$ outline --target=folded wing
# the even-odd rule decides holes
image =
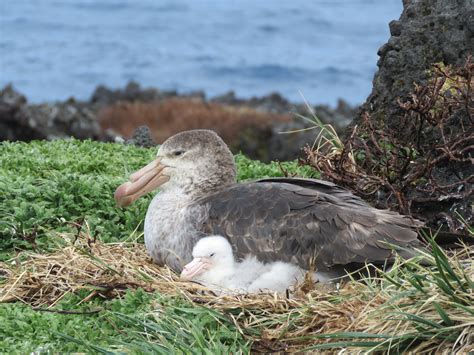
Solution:
[[[303,179],[283,179],[270,179],[236,185],[206,197],[201,203],[208,205],[209,217],[202,226],[201,230],[206,234],[215,234],[227,237],[233,246],[237,257],[242,258],[248,255],[254,255],[261,261],[267,262],[280,260],[293,263],[307,269],[311,260],[319,271],[327,270],[336,265],[343,265],[351,263],[382,262],[393,257],[391,244],[410,250],[419,245],[415,228],[422,225],[421,222],[391,211],[375,209],[359,198],[347,191],[331,183],[317,180]],[[400,252],[409,256],[410,252]]]

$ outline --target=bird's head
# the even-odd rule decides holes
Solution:
[[[199,240],[194,247],[192,252],[193,260],[184,267],[181,274],[181,278],[187,280],[201,280],[213,283],[217,283],[232,273],[235,263],[232,248],[227,239],[221,236],[212,236],[208,237],[205,237]]]
[[[179,133],[167,139],[160,147],[155,160],[131,175],[129,181],[119,186],[115,192],[115,200],[119,206],[127,206],[143,195],[152,191],[159,187],[164,191],[169,190],[176,190],[181,193],[188,194],[204,194],[235,183],[236,170],[233,156],[226,144],[215,132],[208,130],[192,130]]]

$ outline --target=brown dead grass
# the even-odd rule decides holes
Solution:
[[[157,143],[161,143],[167,138],[181,131],[201,128],[214,130],[229,144],[235,142],[240,132],[249,128],[261,129],[267,127],[276,121],[287,121],[292,118],[288,115],[280,115],[258,112],[250,108],[225,106],[220,104],[204,102],[199,100],[175,98],[160,102],[142,103],[144,102],[119,103],[103,108],[98,115],[98,119],[103,129],[112,129],[129,139],[137,127],[144,125],[148,126],[152,132],[152,136]]]

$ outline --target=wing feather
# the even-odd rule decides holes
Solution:
[[[419,222],[386,210],[377,210],[349,192],[330,183],[321,183],[317,180],[297,179],[292,184],[290,179],[272,179],[264,181],[240,184],[229,187],[200,201],[208,207],[209,217],[201,229],[206,234],[219,234],[227,237],[233,246],[237,257],[242,258],[251,254],[265,262],[281,260],[294,263],[304,268],[308,268],[310,260],[314,257],[316,266],[319,270],[324,271],[338,264],[358,263],[383,261],[393,256],[391,248],[387,243],[410,248],[417,245],[417,234],[413,228],[420,226]]]

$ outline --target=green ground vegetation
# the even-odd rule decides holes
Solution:
[[[130,237],[134,232],[142,230],[142,223],[152,195],[148,195],[126,209],[117,208],[113,199],[113,193],[117,186],[126,180],[131,173],[151,161],[156,153],[156,149],[146,149],[133,146],[73,140],[60,140],[52,142],[12,143],[5,142],[0,145],[0,234],[0,260],[8,259],[14,251],[33,247],[46,249],[57,246],[55,236],[58,232],[71,231],[75,227],[70,223],[84,218],[88,224],[92,235],[98,235],[101,240],[106,242],[123,240]],[[315,176],[309,167],[298,166],[297,162],[291,162],[264,164],[237,154],[238,177],[239,181],[268,177],[283,176],[285,170],[301,176]]]
[[[431,247],[421,254],[425,264],[416,259],[397,263],[390,271],[352,283],[333,293],[323,294],[323,300],[310,296],[274,310],[264,302],[246,308],[239,303],[205,307],[182,294],[168,295],[130,289],[119,297],[108,300],[97,298],[82,303],[90,290],[65,295],[52,309],[36,308],[20,302],[0,303],[0,352],[11,353],[81,352],[94,353],[187,353],[210,354],[247,353],[256,349],[271,350],[273,346],[291,345],[291,349],[312,351],[325,349],[340,350],[344,348],[395,353],[408,350],[430,352],[457,350],[467,352],[473,350],[474,309],[473,247],[465,247],[463,258],[444,251],[431,239],[427,238]],[[62,141],[0,144],[0,261],[10,263],[30,252],[47,253],[67,244],[61,233],[74,233],[75,227],[71,222],[85,219],[90,234],[105,242],[141,240],[145,213],[151,196],[143,198],[127,209],[116,208],[113,198],[114,189],[132,172],[152,159],[156,150],[124,145],[72,140]],[[313,171],[294,162],[263,164],[237,154],[238,180],[243,180],[284,175],[284,171],[303,177],[315,177]],[[360,326],[354,330],[319,332],[324,322],[340,312],[359,312],[354,321]],[[6,276],[0,272],[0,290],[6,282]]]
[[[33,250],[45,253],[60,247],[66,242],[57,236],[63,232],[73,232],[76,228],[71,222],[85,219],[92,235],[105,242],[121,241],[141,238],[145,213],[152,196],[146,196],[127,209],[116,208],[113,193],[116,187],[127,179],[128,175],[151,160],[156,153],[156,149],[146,149],[128,145],[72,140],[58,140],[51,142],[39,141],[28,143],[0,143],[0,260],[7,261],[26,250]],[[54,309],[86,313],[82,314],[68,314],[39,311],[20,303],[0,304],[0,351],[25,353],[35,351],[93,351],[101,352],[126,350],[134,352],[153,351],[168,353],[171,349],[187,352],[202,352],[197,349],[209,349],[210,353],[246,352],[249,348],[249,341],[243,338],[229,319],[210,309],[197,307],[186,300],[150,294],[140,290],[128,292],[125,297],[106,301],[97,299],[85,304],[77,305],[85,295],[67,295]],[[310,177],[315,175],[310,168],[298,166],[297,162],[263,164],[237,154],[238,177],[239,181],[267,177],[284,176],[284,170],[302,176]],[[164,310],[158,319],[149,313],[152,304]],[[150,335],[143,334],[143,329],[149,329]],[[143,342],[148,337],[157,341]],[[0,288],[3,279],[0,273]],[[140,338],[138,345],[133,341]]]

